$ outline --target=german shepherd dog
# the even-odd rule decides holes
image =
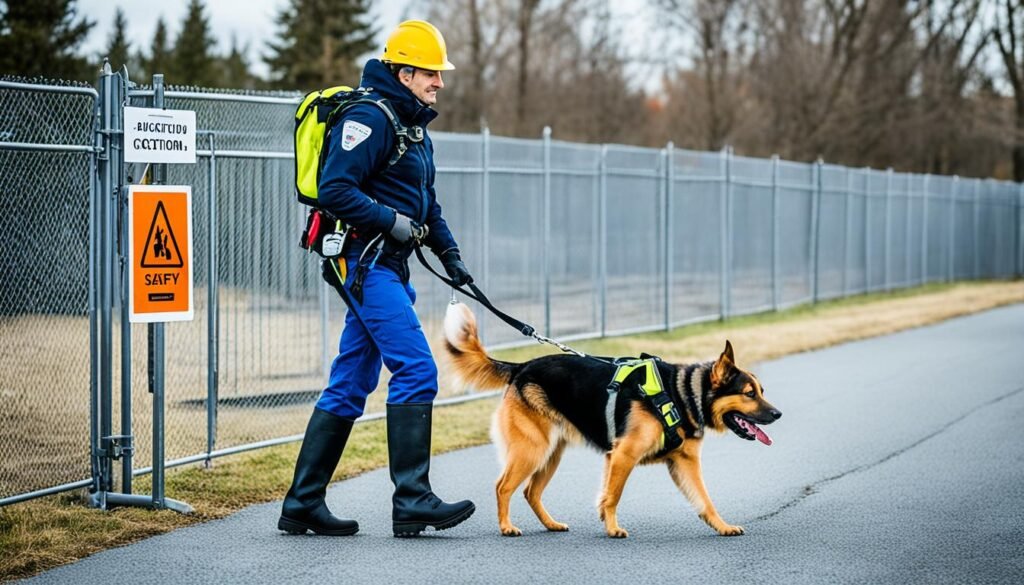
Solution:
[[[480,387],[506,388],[493,420],[492,435],[505,464],[496,486],[499,529],[504,536],[520,536],[523,532],[510,521],[509,497],[526,481],[524,496],[541,523],[550,531],[567,531],[569,526],[553,519],[541,502],[542,493],[555,472],[567,444],[586,443],[605,452],[604,480],[597,506],[609,537],[626,538],[629,533],[619,525],[616,510],[627,478],[637,464],[665,462],[673,480],[705,523],[724,537],[744,534],[743,527],[726,523],[716,511],[703,482],[700,457],[705,426],[720,432],[730,429],[741,438],[771,445],[771,438],[756,425],[773,423],[782,414],[764,399],[764,389],[754,375],[737,367],[730,342],[716,361],[686,365],[657,362],[663,384],[681,414],[682,423],[677,431],[683,440],[678,447],[663,453],[664,428],[651,407],[631,392],[619,392],[616,399],[614,440],[610,444],[606,411],[609,384],[617,367],[609,363],[569,354],[544,356],[521,363],[500,362],[487,355],[478,337],[475,317],[465,304],[450,304],[444,323],[447,350],[459,379]]]

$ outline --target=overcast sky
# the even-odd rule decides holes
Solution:
[[[149,51],[158,18],[163,17],[173,41],[187,12],[188,0],[165,0],[158,2],[151,0],[78,0],[79,14],[97,22],[83,46],[84,51],[91,55],[99,55],[108,44],[113,25],[116,8],[122,8],[128,23],[128,37],[133,50]],[[274,36],[277,30],[274,21],[276,14],[287,4],[287,0],[206,0],[205,11],[215,38],[218,42],[217,52],[225,52],[230,48],[232,34],[236,35],[241,45],[248,44],[250,65],[257,74],[266,75],[267,71],[261,57],[266,50],[266,41]],[[408,2],[404,0],[377,0],[373,5],[372,14],[379,30],[385,34],[402,20]],[[419,13],[408,17],[423,18]]]
[[[99,55],[108,44],[117,7],[123,8],[128,24],[128,35],[133,51],[141,49],[148,53],[158,18],[163,17],[172,41],[176,35],[187,10],[188,0],[78,0],[78,12],[96,23],[82,48],[88,55]],[[277,30],[273,19],[288,0],[205,0],[205,11],[218,44],[216,50],[223,53],[230,48],[232,35],[236,35],[240,45],[248,45],[249,65],[256,74],[266,77],[268,71],[262,60],[267,40],[273,38]],[[610,4],[617,21],[629,38],[625,44],[635,53],[643,53],[645,41],[651,38],[645,33],[649,20],[645,0],[612,0]],[[426,2],[415,2],[410,9],[410,0],[374,0],[371,13],[379,32],[378,46],[382,47],[385,35],[400,22],[408,18],[424,18]],[[638,75],[650,82],[649,77],[642,68],[637,70]]]

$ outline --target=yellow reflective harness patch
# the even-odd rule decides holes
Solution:
[[[616,434],[615,409],[618,393],[627,379],[639,370],[643,370],[643,378],[637,386],[639,390],[638,396],[645,400],[658,415],[663,427],[660,455],[677,448],[682,442],[677,431],[681,423],[681,416],[674,402],[665,390],[657,365],[657,358],[633,359],[616,362],[617,368],[608,389],[608,401],[606,405],[606,419],[609,445],[613,445]]]

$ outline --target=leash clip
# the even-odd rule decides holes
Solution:
[[[564,352],[571,353],[580,357],[587,357],[586,354],[565,345],[559,342],[539,334],[535,332],[531,332],[530,335],[541,343],[546,343],[555,346]]]

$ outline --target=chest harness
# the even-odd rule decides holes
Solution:
[[[617,368],[607,388],[608,398],[605,411],[609,445],[613,445],[616,436],[617,426],[615,416],[618,394],[623,391],[631,392],[634,396],[645,402],[655,413],[663,428],[661,447],[656,456],[661,456],[679,447],[683,441],[678,432],[682,421],[679,411],[663,384],[658,366],[659,358],[649,357],[642,359],[624,358],[614,362]],[[626,384],[629,379],[632,383]]]

